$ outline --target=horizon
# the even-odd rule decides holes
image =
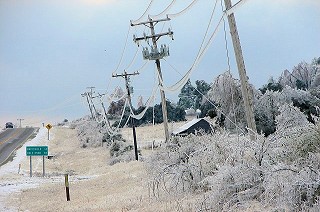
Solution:
[[[133,0],[129,2],[120,0],[72,1],[13,1],[5,0],[0,2],[0,70],[1,98],[0,113],[0,127],[9,121],[15,123],[17,118],[24,118],[26,123],[45,123],[66,119],[70,120],[90,114],[81,95],[90,86],[95,86],[97,91],[110,93],[118,85],[124,89],[124,81],[120,79],[112,79],[111,75],[115,70],[119,73],[128,67],[136,54],[136,60],[127,72],[132,72],[140,68],[143,64],[141,52],[132,41],[132,35],[142,36],[145,29],[141,27],[129,27],[129,21],[139,18],[147,8],[149,1]],[[267,82],[270,77],[277,79],[285,69],[291,71],[294,66],[303,61],[310,63],[312,59],[320,57],[320,44],[318,40],[320,33],[320,3],[312,0],[301,2],[294,0],[282,0],[274,2],[254,1],[246,0],[242,6],[235,11],[235,15],[249,82],[258,89]],[[200,1],[184,14],[173,19],[168,23],[158,25],[157,32],[171,27],[174,33],[174,41],[166,37],[159,38],[159,44],[170,44],[170,56],[161,62],[165,85],[171,85],[178,81],[193,63],[204,35],[214,4],[208,1]],[[223,26],[220,26],[217,36],[191,78],[191,83],[198,79],[211,83],[216,76],[227,70],[227,58],[225,49],[224,32]],[[151,60],[139,77],[132,77],[132,85],[136,92],[132,101],[136,102],[139,95],[146,101],[156,83],[153,63]],[[231,70],[234,78],[239,78],[235,62],[232,44],[226,22],[227,41]],[[172,1],[166,0],[152,3],[148,14],[159,14]],[[169,10],[170,15],[186,7],[190,2],[177,3]],[[218,3],[210,30],[210,35],[221,13],[221,9]],[[177,99],[178,93],[167,94],[168,99]],[[123,60],[120,61],[124,46]],[[158,94],[157,102],[161,102]],[[145,42],[140,42],[145,46]]]

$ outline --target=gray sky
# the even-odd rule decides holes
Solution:
[[[34,122],[50,122],[54,120],[73,119],[89,113],[86,105],[80,94],[86,91],[86,87],[94,85],[99,92],[111,91],[117,85],[124,87],[124,80],[111,78],[112,72],[120,73],[131,63],[138,46],[132,42],[132,35],[142,36],[143,32],[150,33],[147,27],[129,27],[129,21],[137,19],[144,13],[150,1],[144,0],[0,0],[0,127],[7,121],[17,122],[16,118],[24,118],[25,125]],[[309,62],[315,57],[320,57],[320,0],[248,0],[236,12],[236,19],[248,75],[252,84],[257,88],[265,84],[270,76],[279,77],[284,69],[291,69],[301,61]],[[205,33],[213,8],[215,0],[199,0],[190,10],[166,23],[159,23],[156,27],[156,32],[165,31],[170,27],[174,33],[174,41],[166,37],[159,38],[159,44],[169,44],[171,56],[161,61],[165,85],[172,85],[190,68],[196,56]],[[219,29],[215,39],[191,77],[192,81],[203,79],[209,83],[219,74],[223,73],[227,68],[223,24]],[[146,101],[155,83],[154,63],[150,62],[140,75],[132,78],[132,84],[135,90],[134,102],[140,94]],[[163,11],[172,0],[155,0],[147,14],[156,15]],[[233,77],[238,77],[230,35],[227,28],[228,45]],[[168,13],[173,14],[185,8],[192,0],[177,0]],[[139,48],[137,58],[127,71],[132,72],[140,68],[144,63]],[[219,1],[209,33],[210,36],[221,15],[221,8]],[[168,93],[166,97],[176,101],[178,93]],[[118,66],[125,45],[123,59]],[[161,101],[158,95],[157,102]],[[126,37],[129,30],[127,42]]]

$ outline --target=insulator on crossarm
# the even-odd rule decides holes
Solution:
[[[146,47],[144,48],[143,49],[143,53],[142,51],[143,55],[143,59],[149,59],[150,53],[149,55],[149,51],[147,47]]]
[[[138,48],[140,45],[138,40],[137,42],[136,36],[137,35],[133,35],[133,41],[137,44]]]
[[[160,50],[160,54],[164,54],[165,52],[165,50],[163,44],[161,44]]]
[[[147,41],[147,36],[145,32],[144,34],[143,32],[144,40]]]
[[[173,33],[170,27],[168,30],[168,35],[172,38],[170,39],[174,40],[173,35]]]

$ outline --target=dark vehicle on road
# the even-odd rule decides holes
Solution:
[[[6,124],[6,128],[14,128],[14,126],[12,122],[7,122]]]

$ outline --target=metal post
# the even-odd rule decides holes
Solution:
[[[32,156],[30,156],[30,177],[32,177]]]
[[[45,177],[45,166],[44,155],[43,158],[43,177]]]
[[[49,132],[50,130],[48,128],[48,141],[49,139]]]
[[[229,16],[228,14],[228,19],[233,45],[234,50],[238,69],[240,78],[242,95],[243,97],[246,117],[248,128],[253,131],[249,132],[251,140],[255,140],[256,125],[255,122],[253,108],[253,102],[250,94],[251,94],[252,91],[250,91],[247,74],[246,75],[245,65],[243,57],[240,43],[240,39],[238,33],[234,14],[232,12]],[[226,8],[226,10],[230,9],[232,7],[231,2],[231,0],[224,0]]]

